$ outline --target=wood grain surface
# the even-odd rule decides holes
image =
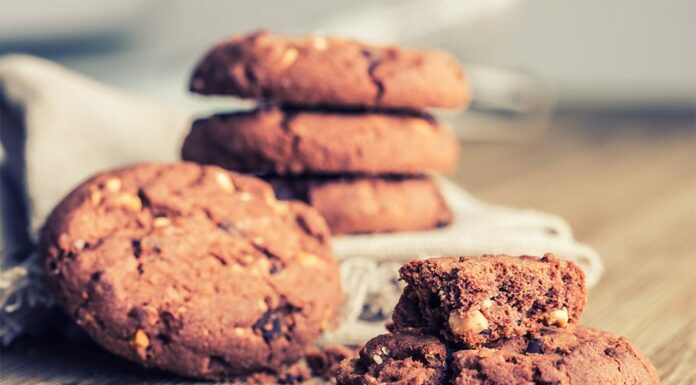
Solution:
[[[647,116],[566,116],[555,119],[549,131],[522,143],[490,144],[465,142],[460,168],[453,178],[479,197],[492,202],[521,207],[531,207],[560,215],[570,221],[578,239],[595,247],[606,263],[606,273],[597,287],[591,290],[587,309],[580,323],[626,336],[655,363],[664,385],[696,385],[696,122],[692,115],[678,118]],[[163,373],[146,371],[103,352],[92,344],[71,344],[48,338],[21,341],[1,353],[0,368],[3,384],[46,383],[55,384],[122,383],[192,383]]]

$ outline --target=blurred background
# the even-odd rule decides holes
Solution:
[[[480,106],[521,112],[550,92],[560,109],[625,110],[692,112],[696,95],[696,22],[696,2],[658,1],[527,1],[505,0],[481,1],[410,1],[388,2],[360,1],[171,1],[1,0],[0,5],[0,53],[23,52],[49,58],[97,79],[134,92],[174,101],[189,98],[185,90],[190,69],[211,43],[230,34],[265,28],[275,32],[299,34],[314,32],[351,36],[377,42],[444,48],[453,52],[467,64],[478,87],[485,89],[477,100]]]
[[[357,1],[70,1],[0,0],[0,54],[25,53],[43,57],[123,90],[169,103],[211,109],[210,99],[188,94],[187,81],[195,62],[216,41],[228,35],[265,28],[277,33],[304,34],[314,32],[355,37],[378,43],[394,43],[416,47],[434,47],[449,50],[462,60],[473,82],[474,96],[471,112],[445,115],[464,142],[460,166],[451,178],[485,201],[519,207],[530,207],[560,215],[569,221],[577,239],[596,248],[603,257],[607,271],[599,285],[592,290],[582,323],[627,336],[656,363],[664,384],[693,384],[696,355],[696,302],[691,285],[696,277],[696,1],[522,1],[509,0]],[[94,368],[107,372],[107,357],[98,352],[74,359],[61,347],[49,347],[49,352],[31,355],[33,362],[42,359],[44,381],[64,373],[66,365],[92,374]],[[24,369],[24,352],[7,365]],[[217,99],[217,105],[245,105],[237,100]],[[113,371],[122,373],[124,362]]]

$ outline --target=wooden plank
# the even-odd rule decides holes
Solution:
[[[587,309],[581,323],[626,336],[653,360],[660,373],[663,385],[696,383],[696,298],[693,288],[696,277],[696,137],[692,120],[680,129],[664,132],[658,127],[647,129],[639,124],[618,134],[610,127],[608,136],[600,131],[588,136],[576,131],[551,134],[538,142],[505,146],[492,145],[496,150],[476,146],[464,151],[464,158],[457,179],[480,197],[499,203],[523,207],[531,207],[559,214],[570,222],[580,240],[597,248],[605,261],[607,272],[598,286],[591,291]],[[483,151],[495,152],[500,159],[485,158],[485,169],[475,163]],[[526,157],[531,151],[538,154],[530,158]],[[539,159],[538,152],[546,153]]]
[[[570,222],[578,238],[596,248],[604,259],[607,271],[599,285],[590,292],[589,303],[581,323],[626,336],[651,358],[660,372],[663,385],[696,384],[696,296],[693,288],[696,281],[696,131],[693,120],[667,120],[598,118],[558,119],[552,129],[544,135],[524,143],[493,144],[465,143],[460,168],[452,178],[481,198],[496,203],[522,207],[531,207],[561,215]],[[147,371],[108,354],[91,344],[81,345],[67,344],[51,340],[23,341],[2,352],[1,367],[3,385],[39,382],[52,384],[125,383],[174,384],[183,380],[157,371]]]

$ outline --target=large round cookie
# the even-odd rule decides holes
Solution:
[[[207,164],[215,164],[236,171],[287,174],[311,173],[316,174],[349,173],[374,174],[419,174],[427,171],[448,172],[456,167],[459,151],[459,145],[455,136],[426,115],[317,111],[299,110],[276,107],[263,107],[253,111],[219,115],[196,121],[184,143],[182,154],[184,159]]]
[[[573,327],[568,329],[552,328],[544,328],[537,337],[519,337],[502,341],[495,345],[477,350],[463,350],[454,353],[452,359],[452,379],[450,383],[456,385],[554,384],[563,385],[579,385],[592,384],[621,385],[626,384],[659,385],[659,378],[653,364],[627,340],[599,330],[579,327]]]
[[[326,177],[268,178],[279,199],[298,199],[306,202],[319,211],[326,220],[333,234],[350,234],[428,230],[446,225],[451,221],[452,215],[435,181],[431,177],[420,176],[416,177]]]
[[[95,341],[112,352],[149,367],[154,367],[193,377],[217,379],[249,374],[255,371],[274,371],[301,357],[305,347],[313,342],[322,330],[333,325],[341,295],[337,264],[330,253],[328,229],[322,218],[312,209],[301,203],[276,201],[271,187],[257,178],[239,175],[216,167],[180,163],[141,165],[97,175],[74,190],[59,204],[49,218],[42,233],[41,246],[49,282],[63,306]]]
[[[234,36],[220,42],[205,55],[195,68],[190,84],[191,91],[203,94],[234,95],[246,98],[263,98],[312,107],[317,105],[417,109],[428,107],[457,108],[464,107],[469,101],[469,87],[463,71],[456,59],[447,53],[436,50],[410,50],[388,46],[373,46],[346,39],[312,36],[295,38],[272,35],[263,31],[249,35]]]
[[[519,385],[540,384],[573,385],[599,384],[606,385],[659,385],[659,378],[651,362],[625,339],[598,330],[573,326],[567,329],[552,327],[543,328],[536,337],[527,336],[501,340],[478,349],[457,351],[458,345],[444,343],[434,336],[409,332],[399,332],[378,336],[367,342],[358,359],[343,361],[337,379],[337,385],[369,385],[392,384],[431,385],[449,384],[458,385]]]

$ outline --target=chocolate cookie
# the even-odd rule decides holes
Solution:
[[[315,174],[340,173],[382,174],[418,174],[428,171],[447,172],[453,170],[457,163],[459,148],[458,142],[454,135],[426,115],[379,113],[336,112],[299,110],[275,107],[266,107],[247,112],[218,115],[196,121],[183,146],[182,154],[184,159],[206,164],[215,164],[235,171],[286,174],[311,173]]]
[[[305,359],[308,366],[311,370],[311,374],[315,377],[320,377],[335,383],[338,372],[342,361],[356,357],[360,349],[356,347],[333,344],[318,348],[311,348],[307,351]]]
[[[322,105],[329,106],[374,107],[396,109],[419,109],[427,107],[456,108],[464,107],[470,99],[468,82],[458,61],[448,53],[435,50],[410,50],[388,46],[373,46],[346,39],[315,36],[295,38],[271,35],[265,31],[248,35],[231,37],[219,43],[208,52],[196,66],[190,84],[191,91],[208,95],[234,95],[246,98],[263,98],[297,105],[312,106]]]
[[[239,175],[216,167],[180,163],[141,165],[97,175],[75,189],[53,211],[43,230],[40,249],[44,257],[49,282],[63,306],[95,341],[111,352],[149,367],[155,367],[191,377],[218,379],[250,374],[256,371],[272,372],[300,358],[304,350],[322,331],[334,324],[341,295],[337,264],[330,252],[328,227],[318,213],[302,203],[277,201],[270,186],[257,178]]]
[[[394,384],[423,385],[440,385],[446,383],[448,373],[447,362],[447,347],[435,337],[405,332],[380,335],[368,341],[359,354],[359,358],[343,361],[336,380],[339,385],[371,385]]]
[[[337,385],[376,385],[385,383],[419,385],[508,385],[551,384],[558,385],[613,384],[658,385],[659,379],[656,370],[649,360],[623,337],[616,337],[608,333],[588,328],[570,326],[569,328],[543,327],[536,337],[523,336],[497,341],[476,349],[454,351],[450,357],[448,348],[435,337],[403,332],[378,336],[368,342],[361,352],[359,358],[342,362],[337,379]]]
[[[473,350],[464,350],[453,353],[451,385],[464,385],[556,384],[560,385],[613,384],[658,385],[659,379],[656,370],[649,360],[645,357],[623,337],[616,337],[606,332],[580,327],[570,327],[566,329],[544,327],[536,337],[518,337],[502,342],[495,346]]]
[[[267,372],[257,372],[249,376],[238,378],[238,382],[242,382],[248,385],[263,384],[280,384],[282,385],[303,383],[311,379],[322,379],[328,382],[335,383],[337,374],[341,361],[357,356],[359,349],[355,347],[350,347],[342,345],[333,344],[322,347],[312,346],[305,351],[304,359],[288,365],[273,373]]]
[[[400,268],[401,278],[408,284],[393,314],[394,327],[398,330],[421,329],[440,334],[447,340],[473,346],[499,339],[535,333],[544,325],[556,325],[562,327],[578,321],[586,303],[586,291],[583,272],[572,262],[558,259],[550,253],[541,258],[525,256],[521,257],[499,256],[465,257],[447,257],[413,261]]]
[[[274,188],[279,199],[298,199],[306,202],[319,211],[326,220],[333,234],[347,234],[426,230],[447,225],[451,220],[452,216],[434,180],[425,176],[417,177],[327,177],[267,178]]]

